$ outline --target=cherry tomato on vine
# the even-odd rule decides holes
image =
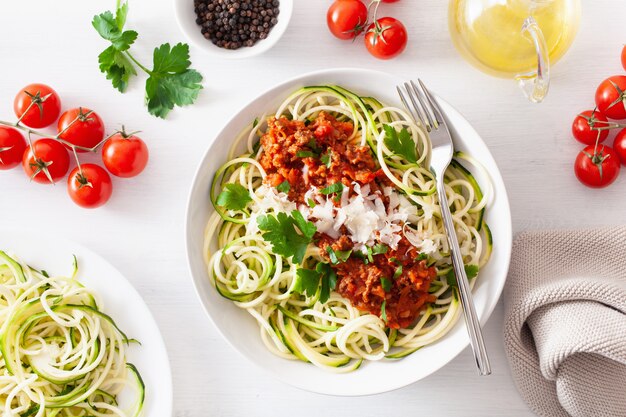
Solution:
[[[20,122],[29,127],[34,128],[40,128],[48,126],[55,122],[59,115],[61,110],[61,101],[59,95],[50,87],[44,84],[39,84],[35,83],[26,86],[17,94],[14,100],[14,111]]]
[[[625,45],[622,50],[621,55],[621,62],[624,69],[625,71],[626,69],[626,45]]]
[[[610,185],[618,176],[620,169],[620,162],[618,154],[611,148],[605,145],[599,145],[596,150],[594,146],[588,146],[581,151],[576,158],[574,168],[576,176],[580,182],[589,187],[596,188],[601,188]]]
[[[105,166],[109,172],[116,176],[126,178],[135,176],[141,173],[147,164],[149,156],[149,151],[144,141],[135,135],[128,135],[123,131],[114,135],[106,141],[102,149],[102,158]]]
[[[377,20],[368,27],[365,37],[365,43],[368,50],[375,57],[381,59],[389,59],[394,57],[403,52],[406,46],[408,37],[405,26],[399,21],[392,17],[384,17]]]
[[[74,168],[68,178],[68,193],[72,200],[78,205],[85,208],[96,208],[102,206],[110,199],[112,192],[112,185],[111,178],[105,169],[95,164],[84,164],[79,167]]]
[[[70,158],[66,148],[60,143],[53,139],[44,138],[35,142],[24,151],[22,161],[22,165],[25,172],[33,181],[44,184],[56,183],[66,175],[69,169]]]
[[[6,170],[11,169],[19,165],[22,159],[26,145],[25,139],[17,129],[6,126],[0,126],[0,170]]]
[[[86,148],[93,148],[103,140],[105,132],[104,123],[98,114],[87,108],[76,108],[65,111],[61,116],[58,122],[58,130],[60,138],[74,145]],[[87,150],[77,149],[78,152],[85,152]]]
[[[617,75],[608,78],[601,83],[597,89],[595,96],[595,101],[598,108],[603,114],[612,119],[626,119],[626,76],[621,75]]]
[[[589,145],[594,145],[596,142],[601,143],[608,137],[609,133],[608,129],[604,130],[594,130],[593,127],[597,128],[608,127],[608,119],[601,112],[588,110],[582,112],[576,116],[572,125],[572,133],[575,139],[584,144]]]
[[[626,166],[626,129],[622,129],[616,136],[614,140],[613,146],[613,150],[617,153],[622,164]]]
[[[346,40],[354,38],[362,32],[367,23],[368,11],[366,5],[360,0],[336,0],[329,8],[327,14],[327,25],[332,34],[337,38]]]

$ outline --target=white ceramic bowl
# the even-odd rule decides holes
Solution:
[[[201,28],[196,22],[197,17],[194,8],[194,0],[174,0],[175,13],[180,28],[184,34],[193,45],[209,54],[219,58],[236,59],[251,57],[262,53],[268,50],[277,43],[284,33],[288,25],[292,15],[293,7],[293,0],[280,0],[280,11],[277,24],[271,29],[266,39],[260,40],[251,47],[244,47],[234,50],[230,50],[218,47],[209,40],[205,39],[201,32]]]
[[[210,182],[215,172],[226,160],[232,139],[256,117],[274,109],[292,92],[302,86],[329,84],[341,85],[363,95],[371,95],[386,103],[400,106],[394,87],[403,80],[381,72],[357,69],[339,69],[311,73],[292,79],[270,89],[250,102],[229,120],[208,149],[197,171],[189,196],[186,224],[186,241],[189,265],[198,295],[207,313],[227,341],[250,361],[279,379],[300,388],[316,392],[335,395],[363,395],[379,393],[399,388],[424,378],[449,362],[467,346],[469,341],[462,318],[447,335],[434,344],[425,347],[401,360],[364,363],[357,371],[347,374],[333,374],[301,361],[289,361],[275,356],[267,350],[260,339],[258,325],[254,318],[228,300],[221,297],[210,283],[202,253],[204,233],[207,221],[213,210],[209,197]],[[456,148],[470,154],[483,163],[491,178],[495,190],[494,197],[486,213],[486,219],[493,233],[494,248],[491,260],[481,271],[473,293],[478,315],[484,324],[496,305],[505,282],[509,264],[512,238],[510,210],[506,191],[497,166],[487,147],[478,134],[460,114],[444,101],[439,100],[454,136]],[[487,179],[477,174],[478,183],[485,184]],[[476,365],[470,360],[466,363],[469,370]]]

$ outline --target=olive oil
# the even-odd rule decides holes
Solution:
[[[529,17],[535,20],[545,40],[551,65],[563,56],[572,43],[578,28],[580,13],[580,5],[578,0],[450,0],[449,25],[451,36],[456,47],[466,59],[481,70],[496,76],[512,78],[524,73],[537,69],[538,59],[535,45],[523,30],[524,23]]]

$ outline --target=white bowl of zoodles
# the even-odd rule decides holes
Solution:
[[[449,362],[468,345],[467,333],[454,292],[454,278],[449,279],[450,261],[433,188],[432,174],[425,168],[430,148],[428,135],[405,115],[393,88],[402,81],[392,76],[370,70],[340,69],[307,74],[280,84],[250,102],[227,123],[208,150],[196,174],[189,199],[186,224],[187,253],[194,284],[204,308],[226,340],[245,357],[279,379],[303,389],[334,395],[367,395],[392,390],[424,378]],[[471,269],[473,294],[479,318],[483,324],[494,309],[505,282],[511,252],[511,220],[507,196],[501,176],[488,148],[467,121],[446,102],[438,100],[448,121],[458,154],[445,180],[467,266]],[[469,360],[466,367],[471,371],[475,365]]]
[[[194,46],[216,57],[235,59],[245,58],[261,54],[275,45],[285,32],[291,18],[293,7],[293,0],[175,0],[175,11],[179,26],[184,34]]]

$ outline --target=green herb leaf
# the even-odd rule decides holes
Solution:
[[[352,252],[352,250],[340,251],[335,251],[329,244],[326,248],[328,254],[332,264],[336,264],[346,262],[350,256]]]
[[[263,236],[264,240],[272,244],[272,249],[274,253],[287,258],[292,257],[295,263],[302,263],[308,245],[311,241],[317,229],[313,223],[306,220],[299,211],[295,210],[289,215],[282,213],[275,215],[269,215],[261,216],[256,220],[260,230],[264,231]]]
[[[314,137],[310,139],[307,145],[309,146],[316,155],[317,156],[319,156],[321,149],[317,146],[317,142],[315,138]]]
[[[316,267],[316,271],[321,274],[321,290],[319,302],[324,303],[329,299],[331,291],[333,291],[336,287],[337,280],[337,276],[334,270],[326,263],[319,262]]]
[[[416,145],[409,132],[404,126],[398,135],[398,133],[393,126],[386,124],[384,127],[385,134],[384,143],[389,150],[395,154],[404,158],[409,162],[413,163],[417,163],[417,152]]]
[[[374,255],[383,254],[387,253],[389,247],[381,243],[378,243],[372,247],[372,254]]]
[[[386,305],[386,300],[384,300],[381,305],[381,318],[385,323],[387,322]]]
[[[331,168],[330,167],[332,163],[332,150],[329,150],[328,152],[320,157],[321,162],[326,165],[327,168]]]
[[[122,31],[126,18],[128,7],[126,3],[118,9],[115,17],[108,11],[94,17],[92,24],[101,37],[111,42],[111,45],[104,50],[98,57],[100,71],[104,73],[107,79],[111,80],[113,87],[123,92],[127,89],[129,79],[132,75],[136,75],[136,71],[133,64],[124,53],[135,41],[138,35],[134,30]]]
[[[279,192],[287,193],[289,192],[291,187],[289,182],[286,180],[284,181],[276,187]]]
[[[385,292],[389,292],[391,290],[392,286],[392,281],[387,278],[383,277],[382,276],[380,280],[382,288]]]
[[[401,265],[399,265],[397,269],[395,271],[393,277],[394,280],[400,277],[402,273],[403,270],[403,266]]]
[[[314,158],[317,156],[314,152],[310,151],[298,151],[296,154],[297,157],[302,158],[308,158],[306,157]]]
[[[298,268],[296,272],[296,282],[294,285],[294,292],[311,297],[315,295],[320,284],[321,275],[318,271],[309,269],[302,268]]]
[[[367,260],[366,264],[369,263],[373,263],[373,252],[372,248],[368,246],[369,247],[366,247]]]
[[[229,210],[243,210],[252,199],[247,189],[239,184],[233,183],[225,184],[223,191],[219,195],[216,201],[217,205],[221,206]]]
[[[189,56],[189,45],[180,43],[171,48],[170,43],[165,43],[154,50],[153,58],[154,66],[146,83],[146,99],[149,112],[158,117],[165,118],[169,112],[176,106],[182,106],[193,104],[202,88],[201,84],[202,76],[196,70],[188,69],[190,65]]]
[[[344,185],[340,182],[336,182],[336,183],[330,185],[324,188],[320,191],[320,193],[326,195],[340,192],[344,189]]]
[[[420,253],[417,258],[417,262],[418,261],[426,260],[428,257],[428,255],[424,253]]]
[[[479,269],[477,265],[469,264],[471,265],[464,265],[465,272],[468,279],[475,278],[478,274]],[[449,286],[453,287],[458,288],[458,285],[455,274],[454,269],[451,268],[446,275],[446,279]]]
[[[308,206],[311,208],[315,207],[317,205],[315,201],[313,199],[309,198],[307,201]]]

